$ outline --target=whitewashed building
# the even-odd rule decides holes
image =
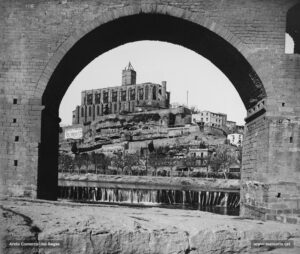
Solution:
[[[216,113],[208,111],[200,111],[200,112],[196,114],[192,114],[192,122],[197,123],[199,123],[208,126],[216,127],[220,127],[225,126],[227,119],[227,115],[222,113]]]
[[[243,138],[243,134],[237,133],[232,133],[234,134],[229,134],[227,137],[228,141],[229,139],[230,144],[238,146],[242,146]]]

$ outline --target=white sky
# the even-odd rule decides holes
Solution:
[[[121,75],[124,68],[130,61],[137,74],[137,83],[151,82],[156,83],[161,83],[161,81],[167,81],[167,90],[171,92],[171,103],[177,102],[186,104],[188,91],[189,106],[193,105],[197,106],[200,110],[209,110],[215,112],[220,112],[228,114],[228,120],[236,121],[239,124],[244,124],[244,119],[246,115],[246,111],[239,95],[232,84],[222,72],[209,61],[198,54],[186,48],[173,44],[156,41],[138,41],[140,42],[129,43],[116,48],[103,54],[98,57],[83,69],[74,80],[67,91],[61,103],[59,115],[62,120],[61,124],[71,124],[72,118],[72,110],[75,110],[76,105],[80,105],[80,95],[82,90],[101,88],[121,85]]]
[[[294,42],[292,38],[289,34],[286,33],[285,36],[285,53],[288,54],[293,54],[294,52]]]

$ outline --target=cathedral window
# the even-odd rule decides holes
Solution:
[[[149,88],[147,85],[145,88],[145,100],[147,100],[149,96]]]
[[[100,93],[96,93],[95,96],[95,104],[100,104],[101,94]]]
[[[117,96],[117,91],[113,91],[112,94],[112,102],[117,102],[117,98],[118,94]]]
[[[157,99],[156,92],[156,86],[154,86],[152,92],[152,99],[155,100]]]
[[[135,89],[131,89],[130,92],[130,100],[135,100]]]
[[[88,94],[87,97],[87,105],[92,105],[93,99],[93,94]]]
[[[121,91],[121,99],[122,101],[126,101],[126,91]]]
[[[108,103],[108,92],[104,92],[103,95],[103,103]]]
[[[143,88],[139,88],[138,92],[139,96],[139,100],[143,100],[144,98],[144,92]]]
[[[104,113],[106,115],[110,113],[110,111],[108,105],[105,105],[104,110],[103,114]]]

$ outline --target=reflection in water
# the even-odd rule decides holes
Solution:
[[[239,215],[239,207],[240,197],[239,193],[233,193],[213,191],[172,190],[155,190],[133,189],[103,188],[91,187],[59,186],[58,193],[58,198],[66,199],[74,201],[84,202],[103,203],[136,206],[153,206],[165,208],[180,209],[189,209],[198,210],[227,215]]]

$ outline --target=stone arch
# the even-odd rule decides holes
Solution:
[[[48,62],[37,83],[34,97],[40,97],[43,93],[53,73],[57,66],[70,49],[81,39],[87,34],[98,27],[114,20],[124,17],[141,14],[161,14],[179,18],[199,25],[218,35],[230,44],[242,54],[246,59],[251,54],[249,48],[244,44],[242,40],[226,28],[217,23],[205,14],[194,13],[190,11],[176,7],[162,4],[141,4],[138,9],[130,6],[114,9],[116,10],[100,13],[98,18],[73,32],[57,49],[55,53]],[[250,58],[249,61],[251,63]]]
[[[260,100],[266,97],[266,92],[260,79],[247,59],[248,49],[238,38],[224,28],[202,15],[192,13],[185,10],[164,5],[141,5],[141,8],[135,9],[129,7],[117,10],[101,15],[97,20],[71,35],[60,47],[48,64],[38,82],[34,96],[38,98],[42,97],[42,103],[45,107],[42,112],[41,129],[41,140],[39,148],[38,179],[38,187],[37,194],[39,198],[56,199],[57,177],[58,142],[59,119],[58,114],[59,106],[64,94],[75,77],[84,67],[96,57],[109,50],[126,43],[141,40],[158,40],[178,44],[195,51],[213,62],[231,81],[240,95],[247,110],[252,107]],[[107,104],[104,108],[106,114],[109,109]]]

